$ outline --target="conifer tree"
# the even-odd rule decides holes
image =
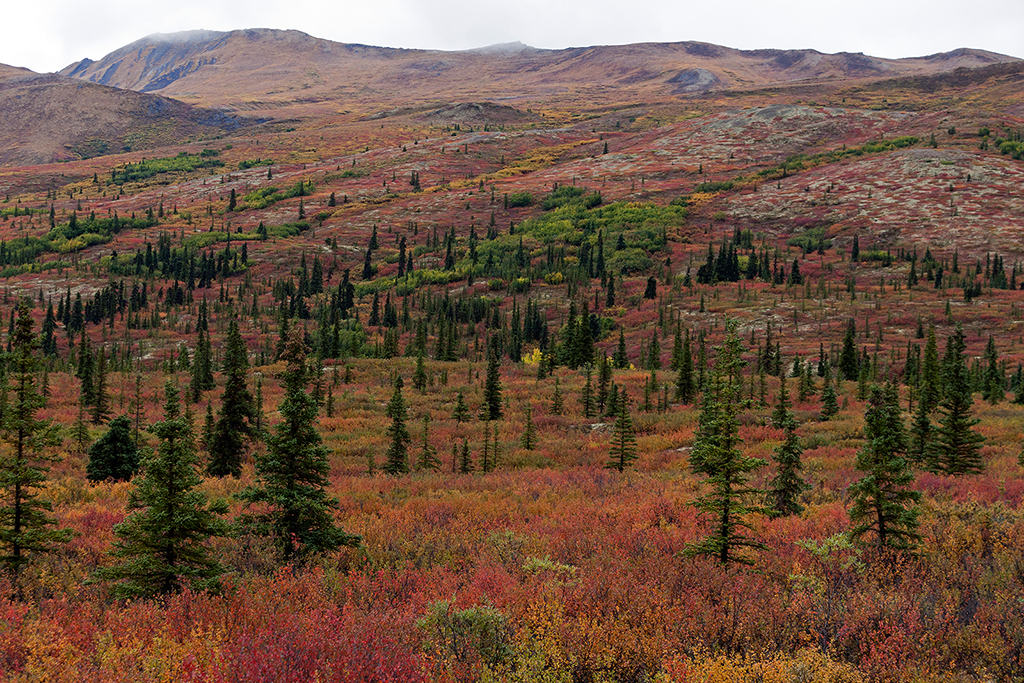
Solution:
[[[839,358],[839,363],[838,367],[840,380],[853,381],[857,381],[860,373],[859,361],[856,346],[856,326],[855,322],[852,318],[848,320],[846,331],[844,336],[842,349]]]
[[[467,438],[466,440],[464,438],[461,449],[461,454],[459,458],[459,472],[465,474],[471,473],[474,470]]]
[[[865,445],[858,453],[855,462],[857,469],[865,472],[865,476],[848,489],[855,500],[849,514],[853,526],[849,535],[856,540],[870,533],[875,535],[879,549],[910,549],[917,543],[918,512],[916,506],[921,494],[910,489],[914,479],[912,471],[904,457],[907,445],[904,427],[895,386],[890,384],[883,388],[872,386],[868,407],[865,413]]]
[[[241,461],[247,439],[252,436],[254,429],[255,405],[246,383],[248,366],[247,350],[236,321],[231,320],[225,344],[223,364],[225,387],[221,399],[221,406],[208,448],[210,458],[207,470],[210,475],[220,477],[229,475],[238,478],[241,473]]]
[[[752,528],[747,518],[753,514],[765,514],[766,510],[752,502],[763,494],[748,483],[750,473],[766,464],[764,460],[742,455],[738,416],[744,406],[742,372],[742,346],[734,323],[730,322],[725,343],[717,349],[715,363],[704,394],[695,443],[690,455],[690,464],[692,472],[706,475],[712,490],[691,503],[711,521],[712,529],[709,536],[686,547],[683,553],[689,556],[705,555],[715,557],[722,564],[731,563],[752,564],[754,559],[741,551],[763,549],[765,545],[744,534]]]
[[[775,450],[776,473],[770,484],[769,496],[773,509],[774,516],[786,516],[798,514],[805,508],[798,500],[802,493],[811,487],[801,476],[802,465],[801,458],[803,452],[799,438],[796,434],[797,422],[791,409],[784,377],[781,381],[777,404],[772,416],[773,425],[784,429],[784,440]]]
[[[198,329],[197,342],[192,365],[191,398],[192,402],[198,401],[200,395],[204,392],[215,388],[215,383],[212,368],[212,349],[209,339],[207,329],[201,324]]]
[[[273,537],[283,561],[289,562],[302,559],[313,553],[329,551],[345,545],[357,546],[361,539],[335,526],[331,513],[339,501],[328,496],[326,490],[330,468],[329,453],[314,425],[318,410],[311,397],[306,393],[307,375],[304,344],[301,331],[293,330],[283,351],[287,367],[284,373],[285,395],[279,407],[283,420],[268,439],[268,450],[256,458],[256,484],[243,491],[239,496],[248,504],[266,504],[270,509],[264,513],[243,516],[242,525],[258,534]]]
[[[86,473],[89,480],[95,482],[111,479],[118,481],[128,481],[139,469],[139,451],[131,435],[131,420],[126,414],[109,421],[108,431],[90,447]]]
[[[425,367],[424,357],[422,349],[417,351],[416,366],[412,381],[415,389],[423,393],[427,386],[427,373]]]
[[[690,346],[690,337],[689,330],[686,330],[682,342],[682,349],[678,366],[678,373],[675,390],[675,400],[680,403],[689,404],[693,402],[696,394],[696,388],[694,382],[694,368],[693,359]]]
[[[483,420],[499,420],[502,416],[501,394],[502,388],[500,377],[500,362],[497,350],[492,347],[489,353],[484,392],[484,403],[481,413]]]
[[[429,427],[430,419],[429,415],[424,415],[421,447],[418,459],[418,470],[438,471],[441,466],[441,462],[437,455],[436,449],[430,444],[429,437]]]
[[[637,459],[637,443],[628,404],[628,398],[625,391],[620,391],[617,396],[616,407],[616,420],[613,428],[611,444],[610,460],[605,466],[610,469],[616,469],[621,473]]]
[[[534,450],[538,443],[538,439],[536,429],[532,417],[532,406],[527,405],[526,409],[525,422],[524,428],[521,440],[522,447],[526,450]]]
[[[980,473],[985,469],[981,459],[980,448],[985,438],[971,428],[980,422],[971,416],[973,398],[965,355],[966,344],[962,328],[958,323],[955,333],[947,339],[942,371],[943,391],[939,406],[941,417],[933,432],[933,437],[930,444],[931,452],[928,458],[935,470],[942,473],[955,475]]]
[[[592,384],[592,369],[588,366],[585,373],[586,380],[583,388],[581,392],[579,401],[582,409],[584,417],[589,419],[593,416],[595,411]]]
[[[70,538],[70,532],[52,528],[56,523],[50,503],[40,497],[40,490],[45,488],[49,462],[56,460],[43,451],[55,441],[50,419],[40,420],[36,416],[47,400],[36,390],[36,375],[40,362],[35,355],[40,343],[33,330],[33,320],[25,301],[18,306],[13,334],[10,338],[11,351],[10,364],[11,399],[0,422],[0,436],[10,447],[0,452],[0,490],[3,494],[0,504],[0,562],[10,574],[16,589],[20,594],[20,572],[32,555],[50,551]]]
[[[122,561],[97,572],[98,577],[115,583],[114,593],[120,597],[143,598],[178,591],[186,587],[196,590],[218,589],[222,567],[211,556],[206,544],[211,538],[227,536],[230,528],[219,516],[227,511],[226,503],[209,503],[203,493],[194,490],[202,481],[197,469],[198,461],[191,422],[179,412],[178,389],[169,381],[165,388],[165,418],[151,428],[161,441],[156,452],[144,458],[142,476],[129,496],[127,518],[113,529],[117,537],[111,555]]]
[[[96,357],[93,378],[93,385],[92,420],[94,424],[99,424],[105,420],[109,413],[109,395],[107,391],[107,366],[105,349],[101,347]]]
[[[564,408],[564,399],[561,391],[559,378],[556,377],[554,391],[552,397],[551,413],[555,415],[562,415]]]
[[[822,393],[821,420],[826,421],[830,420],[838,414],[839,408],[837,393],[832,377],[830,364],[826,362],[824,365],[824,387]]]
[[[407,417],[407,409],[402,392],[403,382],[400,376],[396,376],[394,383],[394,390],[392,396],[385,409],[385,413],[392,421],[386,431],[389,440],[389,444],[385,459],[384,472],[393,475],[409,473],[409,464],[408,449],[411,442],[411,437],[405,424]]]
[[[458,424],[470,420],[470,414],[465,401],[463,391],[459,390],[457,393],[456,402],[452,417]]]
[[[987,343],[984,357],[986,364],[985,375],[983,381],[983,398],[992,405],[996,405],[1005,398],[1005,387],[1006,381],[1005,374],[1000,367],[999,356],[995,345],[994,338],[990,335]]]
[[[920,380],[918,384],[917,395],[918,404],[923,404],[924,414],[930,414],[936,409],[943,393],[941,373],[938,356],[935,326],[931,324],[922,358]]]

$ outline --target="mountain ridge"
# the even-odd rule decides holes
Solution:
[[[291,103],[311,99],[365,102],[370,99],[384,101],[467,100],[461,93],[479,93],[474,99],[516,98],[522,101],[547,102],[553,94],[577,91],[582,87],[615,85],[623,99],[642,97],[678,97],[719,90],[754,88],[812,81],[868,80],[933,74],[959,68],[1018,61],[1015,57],[969,48],[915,58],[883,59],[856,53],[824,53],[811,49],[773,49],[741,50],[696,41],[579,47],[551,50],[514,43],[457,51],[380,47],[331,41],[293,30],[241,29],[224,32],[199,30],[175,34],[153,34],[116,50],[98,60],[81,60],[60,70],[62,75],[124,89],[155,93],[197,104],[248,110],[254,102]]]

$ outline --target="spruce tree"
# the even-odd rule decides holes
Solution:
[[[610,469],[616,469],[621,473],[637,459],[637,443],[633,425],[629,410],[628,399],[626,392],[622,391],[617,394],[616,419],[612,433],[610,457],[606,467]]]
[[[411,437],[405,424],[407,417],[407,409],[402,392],[403,382],[400,376],[396,376],[394,383],[394,390],[392,396],[385,409],[386,416],[390,418],[391,422],[386,431],[389,443],[385,459],[384,472],[393,475],[409,473],[409,464],[408,449],[411,442]]]
[[[109,395],[107,389],[107,366],[105,349],[101,347],[95,358],[95,367],[93,375],[92,404],[92,420],[94,424],[99,424],[107,418],[110,409],[109,402]]]
[[[742,372],[742,347],[734,322],[729,322],[725,343],[717,349],[715,363],[704,394],[695,443],[690,455],[690,464],[692,472],[705,475],[712,489],[692,503],[712,524],[711,535],[686,547],[683,553],[689,556],[705,555],[715,557],[722,564],[730,563],[753,564],[753,559],[742,550],[760,550],[766,546],[744,533],[752,528],[748,519],[751,514],[766,514],[766,509],[752,502],[763,494],[748,483],[751,472],[765,465],[765,460],[742,455],[738,416],[744,406]]]
[[[457,391],[456,404],[451,417],[459,424],[470,419],[470,414],[467,406],[465,402],[463,391]]]
[[[564,399],[560,387],[560,380],[556,376],[552,400],[551,413],[555,415],[562,415],[564,408]]]
[[[995,344],[994,339],[990,334],[986,347],[984,358],[986,363],[985,374],[983,380],[983,398],[991,404],[995,405],[1004,400],[1006,380],[1004,372],[1000,367],[999,356]]]
[[[502,416],[501,394],[502,388],[500,377],[500,361],[497,351],[492,347],[489,354],[484,391],[484,403],[481,413],[482,420],[499,420]]]
[[[0,436],[10,447],[0,452],[0,490],[3,494],[0,504],[0,561],[10,574],[16,590],[20,594],[20,572],[32,555],[54,550],[58,544],[69,540],[71,532],[52,528],[56,523],[50,503],[40,497],[40,491],[45,488],[48,464],[56,460],[43,451],[55,442],[51,421],[38,419],[35,415],[46,405],[46,399],[36,390],[36,376],[40,363],[35,354],[40,342],[33,331],[33,321],[27,303],[23,301],[18,307],[13,334],[10,339],[11,353],[9,361],[11,372],[9,377],[11,397],[0,423]]]
[[[89,480],[95,482],[111,479],[118,481],[127,481],[139,470],[139,452],[131,433],[131,420],[126,414],[109,421],[108,431],[90,447],[86,473]]]
[[[521,445],[526,450],[534,450],[538,443],[538,439],[536,429],[532,417],[532,406],[527,405],[526,410],[524,430],[521,439]]]
[[[854,502],[849,514],[853,526],[850,532],[851,538],[858,539],[869,533],[875,534],[878,549],[911,549],[919,539],[916,503],[920,500],[920,493],[910,489],[915,478],[904,456],[907,446],[905,431],[895,386],[888,384],[884,389],[877,386],[872,387],[865,416],[865,444],[857,455],[855,463],[857,469],[865,472],[865,476],[848,488]]]
[[[784,429],[784,441],[773,451],[776,464],[776,473],[770,484],[769,494],[774,516],[786,516],[799,514],[804,508],[799,499],[803,492],[809,489],[811,485],[801,478],[802,463],[801,458],[803,451],[796,430],[798,424],[791,409],[784,377],[781,382],[777,404],[772,416],[773,425]]]
[[[304,345],[301,330],[292,330],[282,356],[288,365],[283,375],[285,395],[278,408],[283,420],[268,439],[268,450],[256,458],[256,484],[243,491],[239,497],[248,504],[263,504],[269,508],[266,512],[245,515],[242,519],[242,526],[258,534],[272,537],[284,562],[300,560],[311,554],[359,544],[360,539],[335,526],[331,511],[337,507],[339,501],[328,496],[329,453],[314,425],[318,411],[314,401],[306,392],[307,376]]]
[[[208,474],[218,477],[227,476],[239,477],[241,473],[241,462],[247,439],[254,433],[255,411],[254,400],[247,386],[248,357],[245,343],[241,336],[237,322],[233,319],[230,323],[225,345],[223,364],[225,387],[221,399],[221,406],[208,448],[209,452]]]
[[[826,362],[824,366],[824,387],[822,393],[821,418],[824,422],[830,420],[837,415],[839,411],[839,407],[836,389],[832,377],[830,365]]]
[[[459,472],[465,474],[471,473],[474,469],[470,451],[467,439],[463,439],[459,461]]]
[[[939,406],[940,417],[939,424],[935,426],[930,446],[929,460],[937,472],[954,475],[981,473],[984,468],[979,450],[985,438],[972,429],[980,421],[972,417],[973,398],[965,355],[966,344],[962,328],[958,323],[955,333],[947,339],[942,371],[943,391]]]
[[[110,555],[122,561],[97,572],[99,578],[114,582],[114,595],[127,598],[144,598],[178,591],[187,587],[193,590],[217,590],[222,567],[211,556],[207,543],[211,538],[228,536],[230,528],[220,516],[228,510],[225,503],[209,503],[204,494],[194,489],[202,482],[191,422],[179,412],[178,389],[169,381],[165,388],[165,418],[151,428],[160,440],[157,451],[143,459],[143,475],[129,496],[127,518],[113,529],[117,537]]]
[[[423,419],[422,442],[417,464],[419,470],[438,471],[441,466],[441,462],[437,455],[436,449],[430,444],[429,437],[429,427],[430,419],[429,415],[424,415]]]
[[[675,400],[680,403],[685,404],[689,404],[693,402],[696,394],[696,388],[694,382],[694,366],[690,346],[690,337],[689,330],[686,330],[682,343],[682,349],[679,361],[675,392]]]
[[[922,358],[920,380],[918,384],[917,395],[918,404],[923,404],[925,414],[930,414],[935,410],[941,398],[943,392],[942,387],[941,369],[938,356],[935,326],[931,324]]]
[[[856,326],[855,322],[851,317],[848,321],[844,336],[842,349],[840,354],[838,367],[840,380],[853,381],[857,381],[860,373],[859,361],[856,346]]]

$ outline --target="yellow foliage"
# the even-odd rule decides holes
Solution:
[[[764,657],[748,656],[705,655],[694,658],[678,657],[664,663],[665,672],[656,678],[657,683],[791,683],[795,681],[813,681],[817,683],[861,683],[866,680],[863,674],[850,664],[834,660],[818,650],[809,649],[793,654],[777,654]]]

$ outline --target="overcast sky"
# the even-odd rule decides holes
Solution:
[[[98,0],[29,0],[4,8],[4,29],[0,43],[0,62],[41,72],[53,71],[86,57],[95,59],[147,35],[195,29],[226,30],[246,28],[296,29],[329,40],[393,47],[457,50],[515,41],[542,48],[652,42],[701,41],[738,48],[812,48],[824,52],[858,52],[889,58],[926,55],[967,46],[1024,57],[1024,9],[1020,0],[912,0],[731,0],[524,0],[489,2],[474,0],[210,0]]]

